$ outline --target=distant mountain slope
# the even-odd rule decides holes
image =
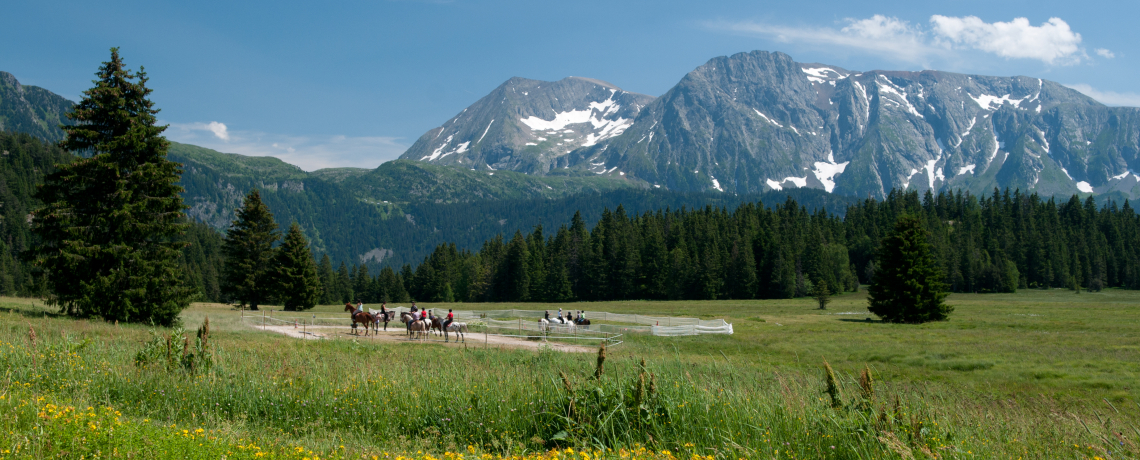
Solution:
[[[373,200],[400,203],[458,203],[488,200],[546,198],[556,198],[584,192],[601,192],[625,188],[642,188],[645,184],[618,177],[598,177],[592,174],[538,176],[511,171],[476,171],[407,160],[395,160],[383,164],[371,172],[342,181],[349,187],[358,193]]]
[[[556,170],[567,166],[566,155],[576,148],[594,145],[620,134],[631,125],[641,108],[653,100],[652,96],[627,92],[609,83],[586,78],[570,77],[554,82],[539,81],[516,77],[509,80],[444,124],[425,133],[399,158],[480,170],[509,170],[534,174],[551,174]]]
[[[797,63],[785,54],[758,51],[713,59],[684,77],[677,86],[645,108],[629,130],[608,142],[573,153],[572,163],[584,170],[600,164],[672,189],[747,192],[809,186],[845,194],[882,197],[893,188],[944,189],[957,187],[979,193],[997,187],[1036,191],[1045,195],[1123,190],[1135,197],[1137,159],[1138,109],[1106,107],[1073,90],[1038,78],[974,76],[934,71],[912,72],[855,72],[833,66]]]
[[[585,172],[622,177],[673,190],[748,193],[804,187],[851,195],[883,197],[892,189],[963,189],[978,193],[1006,187],[1046,194],[1109,193],[1140,198],[1140,181],[1133,171],[1140,168],[1140,108],[1109,108],[1069,88],[1039,78],[975,76],[935,71],[912,72],[884,71],[858,72],[824,64],[798,63],[786,54],[757,51],[715,58],[691,72],[659,99],[622,92],[610,84],[574,77],[552,83],[513,78],[440,127],[429,131],[403,155],[404,159],[468,169],[508,169],[533,175],[561,175]]]
[[[0,131],[21,132],[52,142],[57,142],[63,139],[64,135],[58,124],[70,124],[65,115],[75,103],[45,89],[33,86],[21,85],[12,74],[0,71]]]

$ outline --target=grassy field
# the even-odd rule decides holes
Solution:
[[[607,351],[601,379],[594,379],[597,355],[485,348],[471,342],[467,348],[360,340],[303,341],[253,329],[240,321],[240,313],[224,305],[196,304],[182,315],[187,337],[209,316],[214,367],[196,372],[134,364],[145,342],[172,331],[56,317],[36,301],[0,298],[0,366],[5,369],[0,398],[0,458],[104,456],[261,458],[521,457],[748,458],[1138,458],[1140,408],[1136,385],[1140,369],[1139,292],[1111,290],[1097,293],[1029,290],[1009,295],[952,295],[948,302],[956,307],[950,321],[923,325],[891,325],[868,320],[863,293],[838,296],[826,311],[815,310],[810,299],[771,301],[604,302],[561,305],[521,304],[462,304],[461,309],[565,309],[726,319],[734,324],[734,336],[661,337],[633,336]],[[826,393],[825,359],[834,370],[838,400]],[[870,395],[859,382],[864,368],[874,377]],[[339,306],[321,306],[317,316],[344,315]]]

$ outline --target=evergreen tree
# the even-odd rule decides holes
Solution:
[[[61,127],[68,135],[61,148],[91,156],[60,167],[56,172],[47,176],[36,196],[45,206],[34,213],[33,231],[42,240],[33,253],[37,264],[44,269],[52,292],[49,302],[68,315],[100,317],[108,321],[141,322],[165,325],[174,325],[180,312],[188,306],[191,293],[178,272],[180,251],[185,244],[179,237],[185,230],[179,165],[166,158],[169,142],[160,135],[167,127],[156,125],[154,104],[147,98],[152,90],[146,87],[148,79],[142,66],[136,74],[125,68],[116,47],[111,49],[111,59],[100,67],[94,87],[86,91],[80,103],[68,115],[75,125]]]
[[[274,257],[274,244],[278,238],[277,226],[268,208],[262,201],[258,189],[252,189],[246,197],[241,208],[236,211],[236,218],[228,231],[222,249],[226,259],[223,272],[222,289],[223,293],[244,307],[248,305],[251,310],[255,310],[270,297],[273,288],[268,266]]]
[[[319,302],[327,305],[336,303],[339,296],[339,290],[337,284],[336,273],[334,272],[330,258],[328,254],[324,254],[319,265],[318,270],[322,288],[322,293]]]
[[[294,222],[291,226],[276,254],[273,275],[275,290],[274,297],[280,301],[286,311],[296,311],[309,309],[314,307],[322,293],[321,282],[316,266],[306,240],[298,224]]]
[[[353,296],[352,287],[352,277],[346,264],[342,261],[336,273],[336,281],[335,285],[337,290],[335,300],[335,302],[341,302],[346,303],[351,302]]]
[[[826,281],[822,279],[818,279],[814,285],[812,295],[815,300],[818,304],[820,310],[825,310],[827,305],[831,301],[830,297],[832,293],[829,289]]]
[[[518,302],[527,301],[530,293],[530,277],[528,269],[529,252],[524,237],[517,231],[507,248],[501,276],[503,289],[499,293],[504,297],[500,300]]]
[[[873,281],[868,290],[869,311],[889,322],[918,323],[945,319],[954,308],[943,303],[946,296],[946,286],[943,282],[944,277],[927,240],[928,234],[918,217],[911,215],[904,215],[899,218],[892,233],[883,239],[877,255],[876,269]]]

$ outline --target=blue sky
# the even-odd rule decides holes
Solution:
[[[514,75],[549,81],[575,75],[603,79],[630,91],[660,96],[688,72],[713,57],[754,50],[784,51],[800,62],[820,62],[858,70],[939,70],[992,75],[1028,75],[1061,82],[1111,105],[1140,106],[1140,32],[1136,26],[1140,3],[1096,1],[946,0],[941,2],[873,1],[758,2],[588,1],[577,2],[380,0],[367,2],[154,2],[62,2],[41,0],[8,4],[0,15],[0,69],[14,74],[22,83],[41,86],[77,101],[112,46],[119,46],[129,67],[146,66],[162,122],[172,124],[167,137],[228,152],[276,156],[308,170],[340,166],[372,167],[395,158],[421,134],[443,122]]]

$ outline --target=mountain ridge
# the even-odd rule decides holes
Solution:
[[[568,153],[535,141],[529,150],[516,148],[520,138],[549,141],[544,131],[531,129],[497,146],[497,138],[479,139],[481,148],[503,154],[485,167],[542,175],[582,171],[645,182],[649,186],[684,191],[713,190],[739,194],[807,187],[848,195],[884,197],[892,188],[930,190],[963,189],[978,194],[997,188],[1017,188],[1047,195],[1081,193],[1118,193],[1133,198],[1140,198],[1140,182],[1133,171],[1140,168],[1140,109],[1108,107],[1070,88],[1039,78],[982,76],[930,70],[916,72],[884,70],[860,72],[820,63],[799,63],[785,53],[755,51],[714,58],[690,72],[665,94],[636,109],[632,122],[622,119],[620,132],[594,142],[580,142]],[[504,120],[501,113],[491,120],[470,109],[493,103],[525,105],[499,96],[519,83],[512,79],[440,127],[429,131],[400,158],[478,169],[484,165],[460,162],[471,146],[428,152],[427,147],[461,117],[470,126],[513,123],[572,130],[571,137],[592,126],[603,100],[600,95],[581,92],[570,98],[578,104]],[[456,130],[461,140],[471,137]]]

